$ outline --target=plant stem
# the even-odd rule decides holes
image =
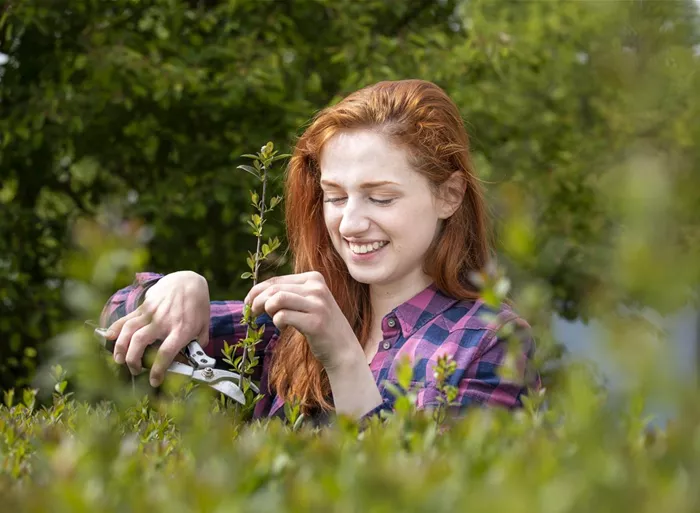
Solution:
[[[257,244],[255,258],[255,266],[253,280],[253,287],[257,284],[260,259],[259,257],[261,248],[262,232],[266,207],[265,203],[267,179],[267,165],[263,165],[263,182],[261,198],[260,219],[260,233],[257,238]]]
[[[260,262],[260,252],[261,248],[262,232],[266,207],[265,202],[267,179],[267,165],[263,164],[262,167],[263,173],[262,180],[263,184],[259,210],[260,214],[260,230],[257,237],[257,242],[255,256],[255,262],[253,274],[253,287],[258,283],[258,274]],[[241,387],[246,364],[247,352],[247,345],[243,345],[243,349],[241,363],[241,367],[239,370],[239,387]],[[250,323],[246,327],[246,339],[250,337]]]

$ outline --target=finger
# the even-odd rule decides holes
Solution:
[[[141,315],[143,310],[137,309],[112,323],[107,329],[105,335],[106,339],[116,339],[120,333],[125,323],[130,320]]]
[[[281,292],[287,292],[304,297],[309,295],[308,285],[297,284],[279,283],[268,287],[253,299],[251,303],[251,314],[256,315],[268,309],[265,306],[270,299]]]
[[[143,358],[146,348],[159,338],[159,333],[155,324],[150,323],[138,330],[132,335],[130,343],[126,353],[125,361],[132,375],[138,375],[143,369]]]
[[[183,347],[189,342],[188,338],[179,333],[171,332],[166,338],[160,346],[153,365],[151,369],[149,379],[151,386],[156,387],[162,383],[165,373],[170,365]]]
[[[272,318],[274,324],[280,331],[289,326],[293,327],[306,336],[310,333],[310,324],[313,320],[313,315],[303,312],[285,309],[281,309],[276,311]]]
[[[277,312],[281,310],[287,310],[304,313],[311,313],[317,308],[312,298],[285,290],[276,293],[267,300],[264,305],[265,311],[270,317],[274,317]]]
[[[142,315],[138,315],[126,320],[120,329],[119,334],[114,346],[113,357],[115,362],[123,365],[133,334],[137,331],[148,324],[148,318]]]
[[[278,285],[301,284],[305,283],[309,278],[308,273],[303,273],[301,274],[295,274],[276,276],[257,284],[251,288],[243,302],[250,305],[258,295],[271,286]]]

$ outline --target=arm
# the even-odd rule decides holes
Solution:
[[[210,301],[209,339],[203,350],[210,356],[221,359],[225,341],[231,344],[245,337],[246,331],[246,326],[240,324],[243,314],[243,302],[236,300],[227,301]],[[165,276],[157,273],[137,273],[133,283],[112,295],[103,309],[101,317],[101,326],[107,327],[123,317],[135,311],[143,302],[146,298],[149,290]],[[278,333],[267,314],[263,314],[256,318],[258,325],[266,325],[262,340],[255,348],[256,355],[262,355],[267,345]],[[260,362],[252,379],[259,380],[262,364]]]
[[[367,363],[365,354],[362,350],[360,344],[355,344],[357,350],[352,352],[343,364],[326,369],[329,378],[337,414],[344,414],[357,418],[375,410],[382,402],[382,397],[379,391],[373,375]]]
[[[539,375],[532,370],[532,361],[535,347],[529,326],[520,318],[511,321],[518,327],[512,335],[513,341],[517,343],[517,349],[513,352],[514,362],[507,365],[506,360],[509,348],[509,338],[500,336],[497,330],[488,330],[482,338],[476,353],[457,384],[458,393],[455,402],[460,411],[473,404],[513,408],[522,407],[521,396],[527,393],[528,388],[538,388],[540,384]],[[509,372],[504,373],[506,365]]]
[[[457,388],[457,396],[451,404],[449,410],[455,416],[462,414],[471,406],[492,406],[512,409],[522,406],[521,398],[530,388],[537,389],[540,385],[539,375],[532,369],[532,361],[534,354],[534,344],[529,325],[519,317],[509,320],[517,327],[512,336],[517,348],[513,355],[515,357],[513,365],[505,364],[508,354],[509,338],[499,336],[499,329],[486,328],[475,330],[464,330],[452,346],[458,347],[452,356],[457,365],[456,371],[446,383]],[[436,383],[429,378],[428,384],[419,390],[416,407],[420,409],[437,407],[439,394]],[[361,420],[367,423],[372,417],[379,416],[382,411],[394,411],[395,398],[387,387],[382,390],[382,403],[365,414]],[[506,365],[509,372],[503,375]],[[431,376],[433,371],[428,371],[426,376]]]

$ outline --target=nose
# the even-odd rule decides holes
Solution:
[[[339,233],[344,237],[359,237],[368,231],[370,226],[370,220],[362,210],[361,206],[355,200],[348,198],[345,206],[342,212],[342,218],[339,227]]]

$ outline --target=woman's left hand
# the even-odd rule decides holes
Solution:
[[[256,285],[250,290],[244,302],[251,305],[251,313],[254,318],[264,311],[268,313],[279,330],[291,325],[306,336],[313,353],[327,371],[336,369],[359,358],[364,360],[364,353],[351,327],[327,286],[321,273],[313,271],[304,273],[274,277]]]

